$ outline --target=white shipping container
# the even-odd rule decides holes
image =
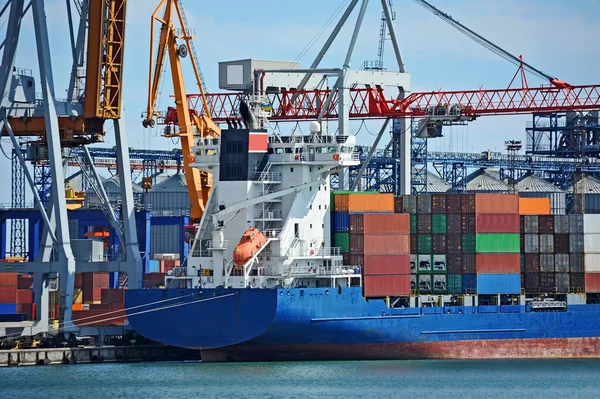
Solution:
[[[442,273],[446,272],[447,268],[447,266],[446,255],[438,254],[434,254],[433,257],[433,269],[434,273],[438,273],[438,272]]]
[[[600,253],[600,234],[584,234],[584,253]]]
[[[596,234],[600,234],[600,214],[585,214],[584,216],[583,214],[584,222],[584,234],[589,234],[587,233]]]
[[[536,234],[525,234],[524,243],[524,249],[525,253],[538,253],[539,251],[539,236]]]
[[[586,273],[595,272],[600,272],[600,254],[585,254],[585,271]]]
[[[539,244],[540,252],[543,253],[554,253],[554,235],[552,234],[543,234],[539,235]]]

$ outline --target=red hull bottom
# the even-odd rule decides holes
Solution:
[[[204,362],[239,361],[349,360],[389,360],[422,359],[525,359],[600,358],[600,337],[588,338],[529,339],[499,340],[478,340],[377,344],[342,345],[250,346],[234,346],[226,348],[201,351],[201,357]]]

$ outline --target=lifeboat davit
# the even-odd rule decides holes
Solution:
[[[256,228],[249,228],[243,235],[233,253],[233,258],[234,262],[239,269],[267,242],[267,240],[264,235]]]

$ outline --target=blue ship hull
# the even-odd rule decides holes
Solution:
[[[564,312],[531,312],[524,306],[445,307],[389,309],[383,300],[364,300],[361,287],[338,289],[148,289],[126,290],[126,305],[129,322],[136,331],[149,339],[170,345],[201,350],[203,360],[240,360],[244,361],[320,359],[498,358],[596,357],[600,355],[600,305],[571,305]]]

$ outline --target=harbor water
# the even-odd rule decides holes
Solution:
[[[0,397],[13,399],[28,398],[162,398],[289,398],[459,398],[463,399],[474,398],[593,398],[600,390],[600,360],[530,360],[526,361],[399,361],[325,362],[239,363],[159,363],[103,364],[26,367],[0,369]]]

